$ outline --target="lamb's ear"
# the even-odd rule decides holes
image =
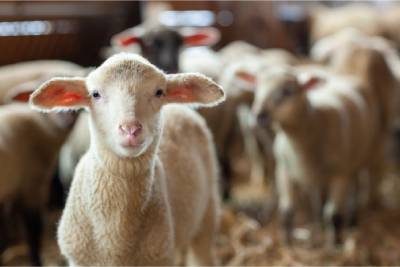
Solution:
[[[54,111],[67,110],[75,110],[89,106],[89,97],[84,78],[54,78],[42,84],[31,96],[30,99],[30,103],[32,107],[38,110],[46,112]]]
[[[253,74],[249,72],[242,70],[238,70],[240,71],[236,71],[235,76],[236,81],[238,82],[240,87],[246,90],[253,91],[255,90],[257,84],[257,80],[256,75]]]
[[[5,104],[10,103],[15,101],[18,102],[28,102],[30,97],[30,96],[37,87],[39,83],[37,80],[32,80],[34,81],[29,81],[18,85],[13,88],[4,96],[3,101]]]
[[[139,26],[131,28],[130,28],[115,35],[111,37],[111,44],[114,46],[124,46],[122,47],[133,45],[140,45],[141,41],[141,38],[144,32],[143,28]]]
[[[212,46],[216,44],[220,39],[220,33],[218,29],[213,27],[198,28],[194,28],[189,27],[185,28],[184,28],[179,31],[181,35],[182,35],[184,40],[184,44],[188,46]]]
[[[325,82],[325,79],[321,77],[312,75],[311,76],[303,77],[302,79],[298,79],[298,83],[299,83],[302,90],[305,91],[311,90],[316,88],[317,86],[318,85]]]
[[[183,73],[181,74],[172,74],[166,75],[167,79],[167,86],[165,94],[165,98],[168,103],[182,103],[193,104],[197,106],[212,106],[217,104],[221,102],[225,99],[225,94],[222,88],[217,84],[207,77],[201,74],[195,73]]]

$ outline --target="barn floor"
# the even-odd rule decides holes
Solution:
[[[261,227],[259,223],[242,212],[236,212],[229,208],[224,209],[221,231],[218,238],[218,253],[223,265],[387,265],[400,265],[400,229],[398,225],[400,221],[400,212],[394,212],[389,210],[367,211],[361,215],[360,225],[358,229],[348,234],[342,248],[329,248],[317,243],[312,247],[308,239],[310,234],[307,227],[296,228],[294,245],[290,248],[282,244],[280,240],[279,226],[277,216],[272,213],[268,223]],[[44,247],[44,265],[65,265],[60,255],[54,238],[55,228],[54,224],[60,213],[54,213],[51,217],[47,231],[47,237]],[[10,248],[4,253],[3,257],[5,265],[30,265],[26,253],[26,247],[23,243]]]
[[[320,265],[350,266],[363,265],[380,265],[389,266],[400,265],[400,194],[399,168],[390,168],[381,188],[381,204],[386,208],[370,209],[364,209],[360,211],[358,228],[345,232],[343,246],[339,248],[330,246],[323,240],[326,236],[319,231],[311,238],[311,229],[306,223],[307,214],[300,214],[297,219],[293,245],[289,247],[282,242],[279,221],[275,208],[276,204],[276,197],[266,186],[242,184],[237,184],[232,192],[234,201],[224,205],[220,230],[218,237],[218,248],[217,252],[222,265],[230,266],[241,265],[253,266]],[[48,216],[43,254],[44,264],[54,266],[62,266],[66,264],[59,252],[55,237],[56,227],[61,211],[54,211]],[[2,256],[3,264],[16,266],[29,265],[26,245],[22,243],[9,248]]]

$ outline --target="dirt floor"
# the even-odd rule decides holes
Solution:
[[[381,196],[380,200],[385,208],[373,209],[365,209],[360,211],[358,227],[344,234],[344,241],[342,247],[335,247],[329,246],[329,242],[324,241],[326,234],[320,230],[313,236],[307,222],[307,214],[300,214],[297,219],[293,245],[289,247],[282,242],[279,219],[275,210],[277,199],[272,192],[265,187],[244,185],[235,187],[232,194],[233,201],[224,205],[218,242],[217,253],[222,265],[230,266],[241,265],[254,266],[323,265],[349,266],[366,265],[380,265],[389,266],[400,265],[400,179],[398,175],[400,171],[396,171],[388,175],[382,184]],[[56,227],[61,211],[55,211],[48,216],[43,254],[44,265],[61,266],[66,264],[59,252],[55,237]],[[7,265],[29,265],[26,245],[22,243],[11,247],[4,252],[2,256],[3,263]]]
[[[400,227],[398,227],[400,220],[400,213],[388,210],[368,211],[361,215],[359,228],[347,234],[342,248],[331,248],[322,242],[311,245],[309,228],[305,227],[295,229],[295,241],[291,248],[281,242],[279,225],[277,217],[274,213],[270,213],[268,221],[264,226],[241,211],[234,211],[230,208],[224,208],[221,230],[218,239],[218,254],[223,265],[302,265],[400,265]],[[65,263],[60,255],[54,238],[55,226],[59,213],[53,213],[49,220],[49,225],[43,253],[45,265],[64,265]],[[3,260],[6,265],[30,265],[26,253],[27,247],[23,244],[19,244],[8,249],[3,255]],[[264,213],[268,213],[268,209],[264,209]]]

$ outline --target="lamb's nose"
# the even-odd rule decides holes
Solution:
[[[130,122],[124,123],[119,125],[119,128],[120,132],[126,135],[134,136],[138,136],[142,130],[142,126],[140,122],[134,121],[135,122]]]

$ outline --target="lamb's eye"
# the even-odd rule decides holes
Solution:
[[[162,89],[157,89],[155,93],[156,98],[157,97],[160,97],[164,95],[162,94],[164,94]]]
[[[94,91],[93,91],[91,95],[92,95],[93,98],[98,99],[101,97],[100,93],[96,90]]]

